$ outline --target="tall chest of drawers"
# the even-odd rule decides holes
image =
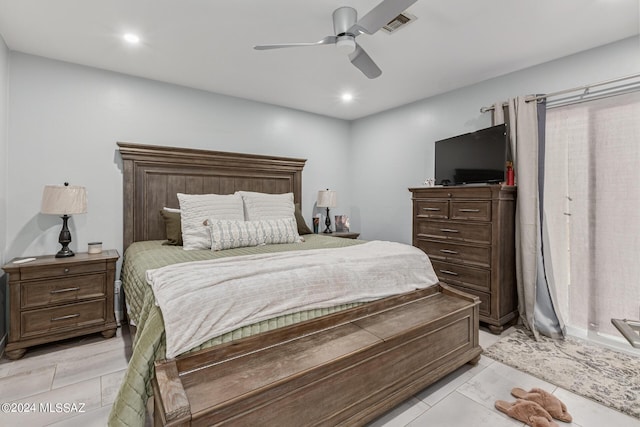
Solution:
[[[116,265],[119,256],[116,250],[108,250],[98,254],[78,253],[70,258],[56,258],[52,256],[41,256],[30,262],[22,263],[9,262],[1,268],[9,275],[9,335],[5,353],[11,359],[17,359],[23,356],[28,347],[90,333],[99,332],[107,339],[115,334],[117,326],[114,314],[114,285]]]
[[[484,186],[434,187],[410,188],[413,200],[413,245],[424,251],[429,257],[440,281],[480,298],[480,322],[486,323],[492,332],[500,333],[506,325],[517,317],[517,295],[515,275],[515,209],[516,187],[499,185]]]

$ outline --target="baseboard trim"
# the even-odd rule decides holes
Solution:
[[[640,356],[640,349],[637,349],[631,346],[627,340],[623,338],[587,330],[567,325],[566,327],[567,335],[589,341],[596,344],[609,348],[613,350],[620,351],[635,356]]]

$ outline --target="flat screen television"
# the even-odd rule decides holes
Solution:
[[[441,140],[435,142],[435,184],[440,185],[456,185],[505,182],[508,140],[506,124],[502,124],[473,132]]]

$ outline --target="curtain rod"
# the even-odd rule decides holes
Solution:
[[[622,81],[636,78],[640,78],[640,73],[635,74],[599,82],[568,89],[550,93],[549,94],[534,96],[528,96],[525,98],[525,102],[529,102],[536,101],[547,98],[568,93],[579,91],[587,91],[591,88],[610,84]],[[494,110],[494,105],[489,107],[482,107],[479,111],[483,113]],[[507,103],[503,103],[503,106],[509,105]]]

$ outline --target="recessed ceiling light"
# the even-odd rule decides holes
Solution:
[[[346,103],[349,102],[351,102],[353,99],[353,95],[350,93],[343,93],[341,97],[342,101]]]
[[[140,41],[140,39],[138,35],[131,33],[125,33],[123,37],[125,41],[126,41],[131,44],[138,44]]]

